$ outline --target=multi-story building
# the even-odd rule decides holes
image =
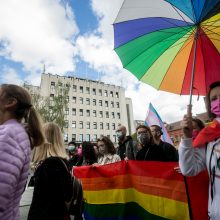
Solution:
[[[115,132],[118,124],[122,124],[126,126],[130,135],[135,132],[132,103],[131,98],[126,98],[124,88],[118,86],[106,84],[102,82],[73,77],[61,76],[43,73],[39,90],[40,94],[45,97],[52,97],[55,93],[55,88],[58,83],[63,86],[68,85],[69,87],[68,106],[65,110],[65,115],[66,125],[64,129],[64,133],[65,141],[68,142],[72,140],[77,142],[88,141],[94,141],[102,135],[108,136],[114,142],[116,142],[116,136]]]

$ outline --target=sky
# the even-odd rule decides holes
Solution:
[[[123,68],[120,60],[114,50],[114,45],[113,24],[123,0],[33,0],[29,1],[25,0],[9,0],[0,2],[0,83],[11,83],[20,85],[24,82],[39,86],[41,74],[45,65],[46,73],[73,76],[95,80],[99,80],[124,87],[126,96],[132,99],[134,115],[134,119],[139,120],[145,120],[150,101],[161,117],[163,121],[169,123],[181,120],[186,111],[186,107],[189,102],[189,96],[182,96],[156,90],[150,86],[137,80],[133,74]],[[202,97],[193,97],[193,114],[195,115],[205,111],[205,105]]]

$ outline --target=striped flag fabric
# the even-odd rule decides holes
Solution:
[[[160,116],[156,110],[150,102],[147,114],[145,121],[145,125],[149,126],[153,125],[157,125],[161,127],[163,132],[163,135],[161,137],[162,141],[163,141],[167,142],[173,145],[173,143],[168,133]]]
[[[84,209],[84,216],[86,220],[143,220],[147,219],[162,220],[168,219],[185,220],[189,220],[190,219],[188,202],[187,197],[184,180],[182,175],[174,171],[173,167],[178,165],[176,163],[172,163],[132,161],[129,160],[95,167],[89,166],[73,168],[73,174],[82,180],[84,195],[86,201]]]

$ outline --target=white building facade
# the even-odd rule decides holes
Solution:
[[[69,89],[68,106],[65,110],[65,115],[66,125],[64,129],[65,134],[64,134],[66,142],[74,141],[78,142],[87,141],[94,141],[102,135],[107,136],[114,142],[116,142],[116,130],[119,123],[127,127],[128,134],[126,135],[134,133],[135,129],[134,125],[132,101],[130,98],[126,98],[124,88],[119,86],[111,85],[98,81],[89,80],[73,77],[61,76],[49,74],[42,74],[41,83],[39,90],[39,92],[42,96],[49,97],[54,95],[55,91],[54,92],[55,87],[58,83],[64,86],[69,84]]]

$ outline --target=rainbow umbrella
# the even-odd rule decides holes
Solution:
[[[114,23],[114,43],[115,50],[121,60],[123,67],[133,73],[139,80],[152,86],[159,90],[167,91],[173,93],[186,95],[190,94],[190,106],[192,99],[192,95],[206,95],[209,86],[213,81],[220,81],[220,0],[125,0]]]

